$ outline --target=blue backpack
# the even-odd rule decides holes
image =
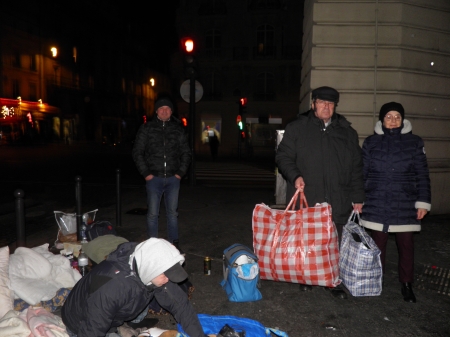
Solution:
[[[221,285],[226,292],[229,300],[233,302],[243,302],[256,301],[262,299],[262,296],[259,290],[259,274],[258,258],[251,249],[244,245],[240,244],[234,244],[224,250],[223,261],[223,272],[224,278]]]

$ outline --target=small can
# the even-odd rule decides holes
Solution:
[[[207,275],[211,275],[211,261],[210,257],[206,256],[204,259],[204,274]]]

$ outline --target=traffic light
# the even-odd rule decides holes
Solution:
[[[238,115],[236,119],[237,125],[240,130],[243,130],[243,126],[242,119],[241,115]]]
[[[194,51],[194,43],[193,39],[189,37],[186,37],[181,40],[182,44],[182,50],[187,54],[192,54]]]
[[[247,105],[247,98],[245,97],[241,97],[238,102],[239,108],[239,114],[242,115],[246,113]]]
[[[246,138],[246,134],[245,131],[241,131],[240,136],[241,134],[241,139],[245,139]]]
[[[184,53],[184,62],[186,75],[189,79],[196,76],[196,62],[194,57],[195,51],[195,43],[193,38],[187,37],[185,37],[180,40],[181,44],[181,51],[183,55]]]
[[[187,127],[187,118],[183,117],[182,119],[181,117],[182,125],[185,127]]]

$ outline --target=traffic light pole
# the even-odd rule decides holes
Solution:
[[[190,186],[196,186],[195,171],[195,73],[193,70],[190,76],[190,89],[189,112],[189,139],[191,150],[191,167],[189,181],[190,179]]]
[[[237,132],[238,138],[238,159],[241,159],[241,142],[242,144],[241,139],[241,132],[239,128],[238,129],[238,134]]]

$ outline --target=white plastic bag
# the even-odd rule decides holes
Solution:
[[[77,230],[76,217],[76,213],[65,213],[61,211],[54,211],[56,221],[63,235],[74,234]],[[83,214],[82,219],[87,225],[94,222],[96,213],[99,210],[97,209],[90,211]]]
[[[54,211],[56,221],[63,235],[67,235],[70,234],[75,233],[77,229],[76,222],[76,214],[74,213],[66,213],[59,211]]]

